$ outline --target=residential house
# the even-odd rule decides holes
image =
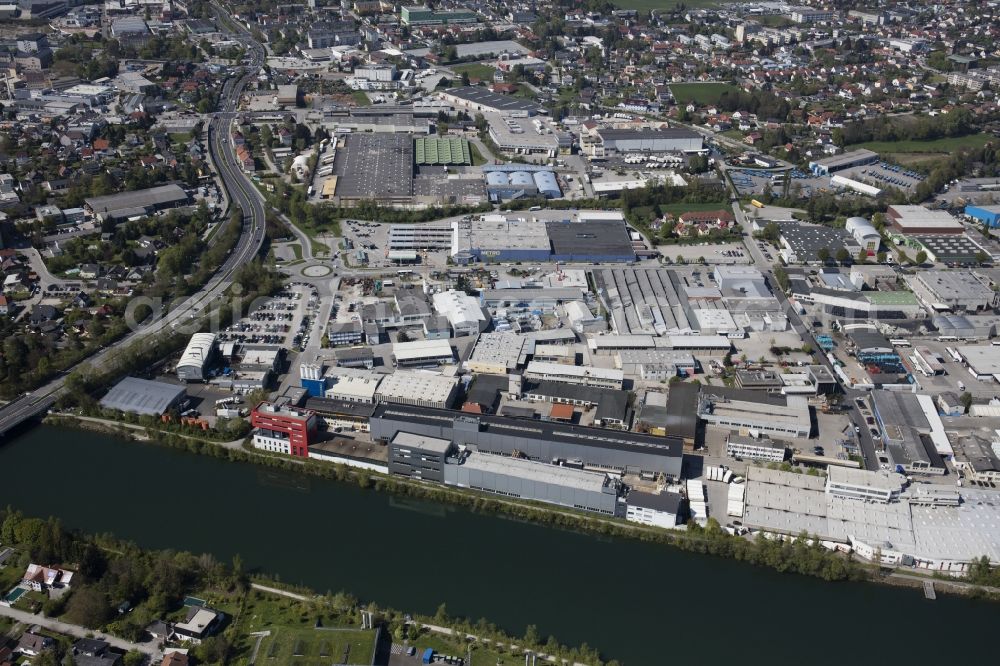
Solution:
[[[173,651],[166,654],[160,666],[189,666],[190,661],[187,654],[177,651]]]
[[[37,627],[33,627],[32,630],[26,631],[19,639],[15,652],[28,656],[37,656],[54,647],[55,641],[50,637],[36,633]]]
[[[176,638],[182,641],[187,641],[199,643],[214,632],[222,622],[224,616],[221,612],[205,607],[191,606],[188,610],[185,620],[176,624],[174,630]]]
[[[21,584],[29,589],[39,592],[53,588],[60,588],[69,587],[74,572],[53,567],[47,567],[33,563],[28,566],[22,579]]]
[[[174,635],[173,627],[171,623],[161,620],[156,620],[146,627],[146,632],[151,636],[154,641],[162,642],[170,640]]]

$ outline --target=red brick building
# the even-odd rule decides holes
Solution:
[[[254,448],[301,457],[308,457],[308,445],[315,436],[318,425],[318,418],[313,411],[287,406],[279,406],[269,402],[262,402],[254,408],[251,414],[251,424],[254,428],[253,435]]]

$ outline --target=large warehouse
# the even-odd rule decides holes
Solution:
[[[965,230],[964,225],[946,211],[929,209],[923,206],[915,205],[890,205],[887,209],[886,216],[893,230],[902,234],[962,234]]]
[[[577,222],[563,221],[549,221],[546,226],[552,250],[551,260],[561,262],[628,262],[636,260],[636,254],[625,225],[622,221],[597,219]]]
[[[452,248],[452,254],[466,253],[473,261],[547,261],[551,253],[548,234],[544,222],[533,218],[521,218],[500,214],[490,214],[478,219],[455,222],[454,244]]]
[[[533,116],[545,111],[540,105],[520,97],[508,96],[496,93],[485,87],[479,86],[466,86],[462,87],[445,89],[438,93],[441,99],[456,107],[482,112],[494,112],[499,114],[520,117]]]
[[[187,204],[189,200],[187,193],[179,186],[175,184],[169,184],[151,188],[84,199],[86,206],[101,220],[109,219],[118,220],[148,215],[160,210],[181,206]]]
[[[372,439],[389,443],[401,432],[448,440],[458,446],[465,446],[474,451],[510,456],[516,451],[528,459],[548,463],[560,461],[603,470],[639,472],[662,474],[669,478],[680,478],[683,443],[679,438],[655,436],[557,423],[488,415],[473,416],[448,410],[398,405],[379,405],[370,420]]]
[[[596,132],[601,139],[606,154],[617,153],[645,152],[649,153],[672,152],[695,152],[703,149],[703,139],[701,134],[685,128],[677,128],[651,129],[601,129]]]
[[[810,170],[816,175],[820,176],[829,175],[844,170],[877,162],[879,157],[877,153],[866,149],[860,149],[813,161],[808,164]]]
[[[562,193],[554,173],[549,169],[524,166],[519,169],[504,168],[506,169],[484,167],[484,172],[488,194],[492,200],[496,201],[541,195],[547,198],[556,198],[561,197]],[[503,165],[509,167],[514,165]]]
[[[410,202],[414,193],[413,180],[414,146],[412,138],[408,135],[359,133],[346,135],[336,152],[333,168],[336,179],[334,196],[343,203],[371,200],[389,204]]]
[[[176,367],[178,379],[185,382],[200,382],[205,379],[207,370],[216,350],[216,336],[211,333],[195,333],[191,338]]]
[[[185,387],[172,384],[133,377],[126,377],[113,387],[99,403],[103,408],[142,415],[159,416],[183,403],[186,395]]]

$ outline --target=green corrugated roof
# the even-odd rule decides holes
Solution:
[[[863,292],[864,296],[873,304],[880,305],[917,305],[917,298],[910,291],[870,291],[868,292]]]

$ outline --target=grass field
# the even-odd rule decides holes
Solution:
[[[371,101],[365,92],[360,90],[355,90],[357,91],[352,91],[351,95],[356,105],[361,106],[367,106],[371,105]]]
[[[990,141],[999,141],[990,134],[983,133],[958,137],[954,137],[925,141],[914,140],[902,141],[874,141],[850,145],[848,149],[866,148],[881,153],[948,153],[962,148],[979,147]]]
[[[326,666],[331,663],[342,664],[370,664],[375,646],[375,632],[367,630],[351,630],[304,628],[282,626],[271,628],[271,634],[262,641],[256,662],[259,666],[294,664],[301,666]]]
[[[716,103],[724,92],[730,92],[738,90],[734,85],[726,83],[705,82],[707,83],[688,83],[670,84],[670,89],[678,104],[685,104],[692,101],[700,105],[708,105]]]
[[[458,75],[465,73],[472,79],[477,79],[481,81],[492,81],[494,76],[495,68],[479,63],[461,63],[449,67]]]
[[[478,148],[474,143],[470,142],[469,145],[470,150],[470,154],[473,166],[480,166],[487,163],[488,160],[481,154]]]

